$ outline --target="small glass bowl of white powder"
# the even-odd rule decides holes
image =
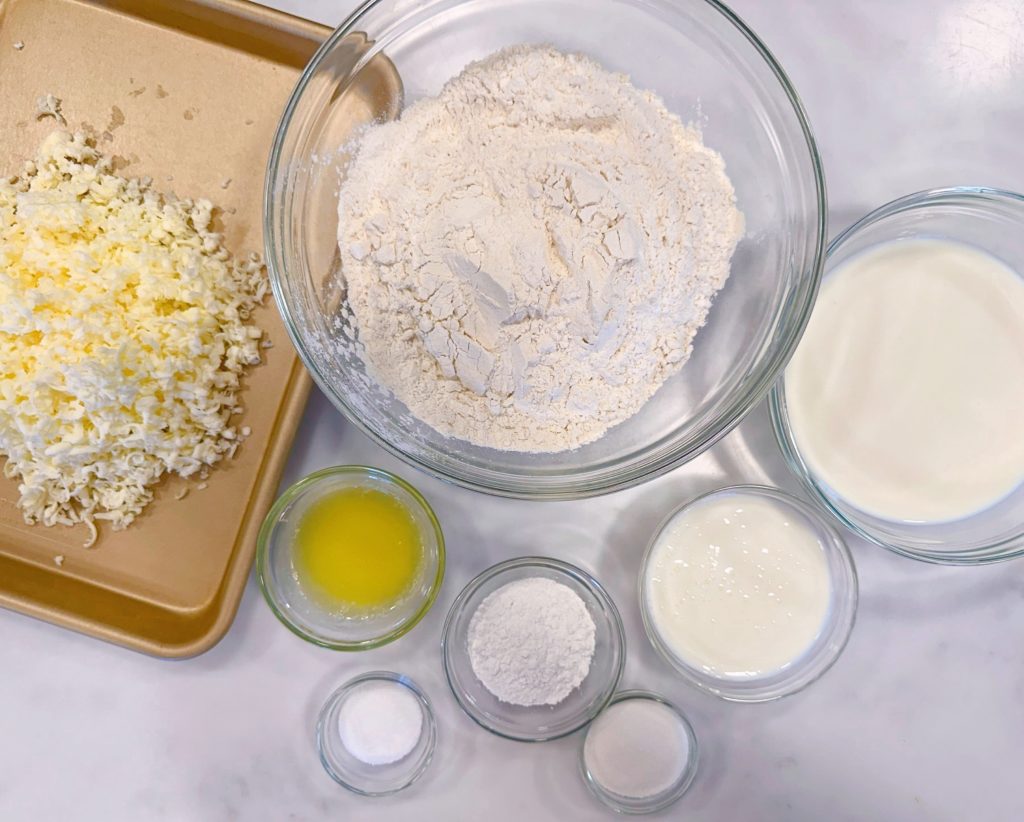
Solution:
[[[348,790],[367,796],[383,796],[402,790],[417,780],[430,764],[436,744],[436,724],[430,702],[416,683],[406,676],[386,671],[373,671],[353,678],[338,688],[326,702],[320,713],[316,733],[319,758],[329,776]]]
[[[625,662],[625,636],[618,609],[598,581],[576,566],[552,558],[522,557],[497,564],[480,574],[465,587],[449,610],[442,638],[442,654],[447,679],[457,702],[475,722],[497,735],[518,741],[541,742],[568,735],[587,724],[605,707],[615,692]]]
[[[616,811],[632,814],[651,813],[665,808],[680,798],[690,787],[696,775],[699,757],[697,740],[691,725],[679,709],[662,697],[648,691],[630,690],[617,693],[606,709],[590,724],[580,747],[580,769],[586,785],[599,800]]]

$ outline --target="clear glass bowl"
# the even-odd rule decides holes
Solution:
[[[715,490],[684,503],[669,514],[657,528],[645,552],[638,579],[640,606],[645,631],[654,648],[692,685],[729,701],[742,702],[763,702],[778,699],[804,689],[830,669],[845,648],[855,622],[858,600],[858,579],[850,551],[836,529],[812,506],[778,489],[756,485],[736,485]],[[831,584],[829,609],[819,634],[802,655],[780,670],[759,677],[726,677],[714,675],[676,654],[662,638],[652,618],[645,582],[653,549],[663,531],[679,513],[712,497],[735,494],[762,496],[786,508],[814,532],[824,549]]]
[[[456,701],[469,716],[482,727],[500,736],[519,741],[542,742],[568,735],[591,721],[612,698],[622,673],[625,660],[625,635],[619,612],[608,594],[597,580],[576,566],[552,558],[524,557],[500,563],[481,573],[466,586],[453,603],[444,626],[441,650],[446,677]],[[481,602],[494,591],[513,581],[532,577],[544,577],[566,585],[582,598],[595,624],[595,650],[587,677],[566,699],[554,706],[518,706],[499,701],[477,678],[470,663],[467,641],[470,622]]]
[[[260,587],[269,606],[282,623],[297,635],[314,644],[335,650],[354,651],[371,649],[395,640],[413,628],[430,609],[440,588],[445,568],[445,546],[441,528],[430,506],[418,491],[399,477],[384,470],[363,466],[338,466],[315,472],[293,484],[280,496],[266,516],[258,536],[256,571]],[[413,517],[423,538],[423,558],[419,575],[411,591],[390,609],[370,615],[348,616],[328,610],[303,590],[295,571],[292,552],[296,526],[309,505],[328,493],[344,487],[372,488],[394,496]]]
[[[463,486],[505,496],[537,498],[578,498],[636,485],[695,457],[731,430],[767,392],[801,336],[816,294],[825,247],[826,198],[819,156],[802,107],[788,79],[763,44],[731,11],[713,0],[427,0],[419,3],[380,0],[363,4],[319,49],[300,79],[285,109],[272,149],[265,186],[266,254],[276,303],[301,358],[326,396],[356,425],[390,452],[431,474]],[[748,229],[734,256],[731,277],[717,297],[706,326],[697,335],[691,360],[634,416],[591,445],[550,455],[499,451],[444,436],[413,418],[404,405],[369,379],[358,356],[338,353],[331,324],[346,300],[337,280],[337,196],[345,154],[338,151],[368,122],[396,118],[404,105],[436,92],[469,62],[517,43],[538,43],[589,54],[609,69],[628,73],[638,87],[655,91],[682,120],[700,123],[706,143],[723,155]]]
[[[888,520],[862,511],[840,497],[810,469],[804,459],[792,429],[786,403],[785,378],[778,380],[770,395],[769,408],[776,437],[788,464],[810,494],[842,523],[863,538],[908,557],[936,563],[972,565],[1003,560],[1024,555],[1024,484],[994,506],[963,519],[937,523],[918,523]],[[1024,197],[1014,193],[982,187],[961,187],[920,192],[898,199],[872,212],[840,234],[829,246],[825,276],[853,257],[878,244],[903,239],[943,239],[971,245],[994,256],[1024,277]]]
[[[321,763],[331,778],[349,790],[365,796],[381,796],[392,794],[409,786],[421,776],[430,764],[436,744],[437,729],[432,707],[427,697],[412,679],[403,675],[386,671],[374,671],[353,678],[337,689],[326,702],[319,715],[316,731],[317,748]],[[419,740],[411,752],[397,762],[381,765],[369,765],[356,758],[345,748],[339,727],[339,715],[346,700],[361,687],[378,682],[389,682],[405,688],[416,698],[421,708],[423,722]]]
[[[696,775],[699,762],[699,748],[696,736],[690,723],[680,710],[668,700],[654,693],[642,690],[627,690],[615,694],[604,711],[609,711],[617,704],[631,700],[648,700],[662,704],[676,715],[686,736],[688,744],[688,755],[686,766],[672,785],[664,790],[650,796],[640,797],[623,796],[606,788],[595,775],[588,764],[586,754],[587,738],[601,719],[600,714],[591,724],[582,738],[579,750],[579,765],[584,782],[597,799],[617,812],[628,814],[642,814],[651,813],[664,809],[682,797],[690,787]]]

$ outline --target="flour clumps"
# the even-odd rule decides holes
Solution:
[[[436,96],[411,104],[397,121],[368,128],[351,148],[355,154],[339,193],[339,243],[346,312],[367,370],[417,417],[447,435],[501,450],[552,452],[584,446],[637,412],[690,355],[693,339],[729,273],[729,261],[744,228],[722,158],[668,110],[655,94],[636,89],[625,75],[609,73],[588,57],[521,45],[470,65]]]
[[[595,648],[596,626],[583,600],[568,586],[543,577],[532,577],[510,582],[488,595],[473,614],[468,631],[468,649],[472,671],[490,693],[503,702],[521,706],[554,705],[563,701],[587,677]]]

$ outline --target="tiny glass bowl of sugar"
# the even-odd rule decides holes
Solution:
[[[318,751],[321,762],[330,777],[347,789],[364,796],[383,796],[402,790],[417,780],[430,764],[436,743],[436,726],[432,708],[426,696],[409,677],[388,671],[373,671],[353,678],[337,689],[326,702],[319,716],[316,733]]]
[[[769,406],[776,437],[789,465],[811,495],[857,535],[905,556],[936,563],[970,565],[1006,560],[1024,554],[1024,280],[1024,196],[990,188],[961,187],[926,191],[903,197],[873,211],[838,236],[829,247],[823,284],[810,324],[787,369],[770,394]]]
[[[446,676],[455,699],[469,717],[490,732],[517,741],[542,742],[568,735],[587,724],[606,706],[616,690],[625,663],[625,635],[619,612],[607,592],[591,575],[574,565],[550,558],[523,557],[496,564],[473,579],[457,597],[447,616],[442,639],[442,655]]]
[[[677,800],[688,790],[696,775],[699,758],[697,740],[690,723],[674,705],[658,695],[642,690],[618,692],[608,706],[588,727],[580,748],[580,767],[585,784],[600,801],[617,811],[630,814],[650,813],[663,809]]]
[[[846,644],[855,621],[858,597],[857,575],[850,552],[835,528],[813,507],[775,488],[742,484],[709,492],[677,508],[658,527],[644,557],[639,577],[639,594],[645,631],[657,651],[690,683],[724,699],[742,702],[761,702],[781,698],[803,689],[823,675],[838,658]]]

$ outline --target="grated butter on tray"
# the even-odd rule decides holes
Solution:
[[[19,479],[20,505],[27,523],[88,524],[95,542],[95,520],[109,520],[116,531],[129,525],[153,497],[152,487],[166,471],[189,477],[235,452],[240,438],[231,420],[244,367],[260,363],[261,330],[248,321],[250,311],[266,296],[266,278],[258,256],[232,261],[220,235],[210,230],[212,203],[162,196],[145,181],[121,178],[85,135],[54,132],[20,176],[0,180],[0,454],[7,457],[4,474]]]

